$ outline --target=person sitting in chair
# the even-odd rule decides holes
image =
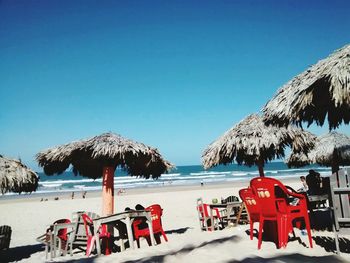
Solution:
[[[317,195],[321,194],[321,189],[322,181],[321,177],[319,173],[311,169],[310,171],[309,169],[309,173],[306,177],[306,182],[308,186],[309,189],[308,194],[311,195]]]

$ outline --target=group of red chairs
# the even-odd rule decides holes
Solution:
[[[159,204],[155,204],[145,208],[146,211],[150,211],[152,220],[153,233],[158,244],[160,243],[160,236],[161,234],[167,243],[168,240],[164,230],[163,230],[161,218],[163,213],[163,210]],[[148,225],[145,226],[145,218],[137,218],[133,221],[132,226],[134,238],[137,242],[138,247],[140,247],[140,238],[145,238],[150,246],[151,245],[150,236],[150,231]],[[95,239],[93,227],[93,221],[87,214],[83,214],[82,217],[83,220],[87,238],[87,242],[86,255],[89,256],[93,250],[95,243]],[[110,233],[107,231],[107,227],[103,226],[98,230],[100,240],[101,238],[103,242],[106,245],[105,250],[105,254],[111,254],[111,249],[108,244],[111,237]]]
[[[275,179],[266,177],[259,177],[251,180],[249,188],[241,189],[238,193],[245,204],[250,220],[250,239],[253,239],[253,226],[254,222],[259,222],[258,243],[258,249],[261,249],[263,228],[266,221],[272,221],[277,225],[278,243],[278,248],[286,247],[288,242],[289,234],[293,233],[293,225],[301,227],[300,220],[304,221],[311,249],[312,247],[312,239],[309,220],[306,196],[296,192],[282,184],[281,182]],[[298,202],[294,202],[290,204],[289,199],[298,199]]]

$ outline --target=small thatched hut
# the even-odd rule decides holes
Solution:
[[[264,114],[264,121],[268,124],[276,124],[282,126],[286,126],[292,123],[300,125],[305,121],[309,126],[315,121],[317,125],[323,126],[326,116],[330,130],[339,126],[343,122],[347,125],[350,121],[350,44],[336,51],[328,57],[322,60],[294,78],[283,86],[278,92],[265,106],[262,110]]]
[[[333,131],[317,138],[315,146],[307,155],[298,153],[292,153],[286,161],[289,167],[300,167],[308,164],[315,163],[323,166],[332,167],[332,172],[337,172],[340,165],[350,165],[350,137],[344,134],[339,133]]]
[[[72,164],[74,174],[96,179],[103,176],[103,215],[112,214],[114,209],[114,174],[116,167],[120,167],[126,170],[130,175],[147,178],[158,178],[161,174],[166,172],[174,166],[170,163],[163,159],[158,150],[137,142],[124,138],[119,135],[111,133],[107,133],[84,140],[78,141],[63,145],[43,151],[37,154],[36,158],[40,166],[43,167],[45,174],[50,175],[63,173]]]
[[[4,157],[0,154],[0,190],[2,194],[9,192],[14,192],[18,193],[25,192],[32,192],[37,189],[38,185],[39,178],[37,174],[19,161],[18,160],[10,159]]]
[[[284,151],[287,146],[293,147],[296,152],[306,152],[314,146],[315,137],[310,133],[294,127],[280,128],[273,126],[268,126],[262,121],[262,117],[256,114],[252,114],[222,135],[218,140],[209,145],[202,155],[202,163],[206,169],[221,164],[228,164],[235,161],[239,164],[243,164],[248,166],[257,165],[259,169],[260,176],[264,176],[263,169],[264,164],[276,158],[284,157]]]

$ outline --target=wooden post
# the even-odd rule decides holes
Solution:
[[[113,167],[104,167],[103,170],[103,179],[102,184],[103,182],[102,195],[102,215],[105,216],[110,215],[114,213],[114,174],[115,168]]]
[[[334,149],[332,162],[331,166],[332,170],[332,174],[335,173],[337,173],[339,169],[338,155],[336,149],[335,151]]]
[[[264,166],[264,161],[260,158],[257,165],[258,165],[258,168],[260,177],[265,177],[263,168]]]

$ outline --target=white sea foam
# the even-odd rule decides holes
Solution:
[[[41,185],[42,187],[53,188],[60,187],[64,184],[62,183],[41,183],[38,185]]]
[[[228,174],[232,173],[230,171],[224,172],[208,171],[202,171],[200,172],[190,173],[190,175],[197,175],[197,176],[210,174],[214,174],[216,175],[221,174],[226,175],[224,174]]]
[[[74,188],[80,189],[84,189],[87,187],[84,185],[74,185]]]

